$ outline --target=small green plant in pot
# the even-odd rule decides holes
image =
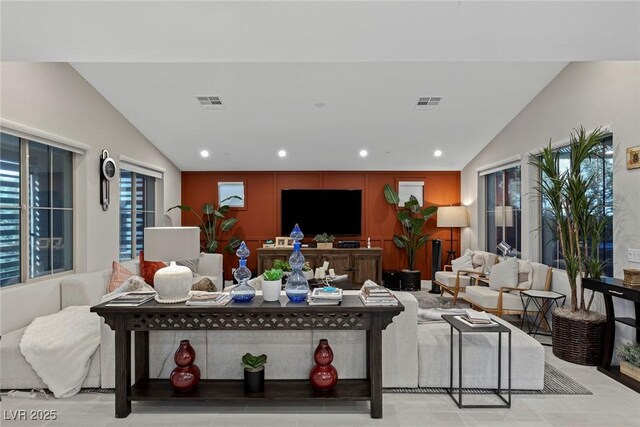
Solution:
[[[264,373],[265,365],[267,362],[267,358],[266,354],[255,356],[250,353],[246,353],[242,358],[242,364],[244,368],[244,382],[245,392],[250,393],[264,392]]]
[[[313,240],[317,243],[317,248],[320,249],[330,249],[333,247],[333,243],[335,239],[335,237],[326,233],[322,233],[315,236]]]
[[[620,372],[640,382],[640,343],[629,343],[627,344],[622,344],[617,347],[616,354],[620,361]]]
[[[263,297],[264,301],[270,302],[279,301],[280,293],[282,289],[282,284],[283,272],[281,269],[273,268],[263,272],[262,277],[262,289]]]

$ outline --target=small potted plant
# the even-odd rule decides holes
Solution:
[[[618,357],[620,360],[620,372],[640,382],[640,343],[629,343],[627,344],[622,344],[618,347],[616,352]]]
[[[328,235],[327,233],[323,233],[315,236],[313,240],[317,243],[317,248],[320,249],[331,249],[333,246],[333,242],[336,238],[332,235]]]
[[[273,269],[279,269],[283,271],[283,276],[289,276],[292,270],[289,262],[281,260],[275,260],[273,264]],[[314,278],[313,270],[311,268],[308,262],[305,263],[302,269],[302,273],[307,280],[310,280]]]
[[[267,356],[263,354],[255,356],[250,353],[246,353],[242,358],[242,364],[244,368],[244,384],[245,392],[249,393],[264,392],[264,377],[265,379],[264,371],[267,360]]]
[[[282,287],[282,281],[283,273],[282,269],[277,268],[273,268],[265,271],[262,275],[262,289],[263,297],[264,301],[267,301],[271,302],[279,300],[280,294]]]

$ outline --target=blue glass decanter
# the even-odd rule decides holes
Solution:
[[[238,283],[230,292],[231,298],[236,302],[246,302],[254,298],[256,292],[254,288],[247,283],[248,279],[251,278],[251,271],[246,266],[246,259],[249,255],[250,251],[247,247],[244,241],[243,241],[237,250],[236,255],[240,258],[239,263],[239,267],[234,271],[234,276]]]
[[[291,302],[302,302],[306,300],[309,290],[309,285],[307,280],[303,275],[302,271],[305,261],[303,254],[301,252],[301,241],[304,236],[297,223],[290,235],[294,242],[293,252],[289,258],[289,262],[291,266],[292,272],[287,281],[285,287],[285,293]]]

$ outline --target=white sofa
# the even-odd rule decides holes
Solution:
[[[112,269],[105,269],[99,271],[69,275],[36,283],[16,285],[0,290],[0,389],[8,389],[46,387],[20,352],[19,344],[25,329],[34,318],[53,314],[71,305],[93,305],[99,303],[101,298],[106,292]],[[113,334],[105,324],[102,324],[102,345],[91,358],[88,376],[83,383],[83,387],[114,387],[114,349],[104,350],[113,340]],[[214,277],[216,286],[222,289],[222,254],[206,254],[201,258],[198,273],[203,276]],[[138,260],[121,263],[129,270],[137,274],[140,272]]]
[[[203,378],[236,379],[242,378],[241,355],[247,352],[268,354],[267,378],[306,379],[313,362],[312,354],[320,338],[327,338],[334,351],[334,363],[342,379],[366,377],[365,331],[168,331],[150,333],[150,377],[166,378],[174,367],[173,354],[181,339],[189,339],[197,354],[196,364],[200,367]],[[448,358],[442,356],[449,348],[448,334],[442,335],[443,324],[417,324],[418,303],[414,295],[398,291],[396,295],[405,307],[405,311],[396,317],[383,333],[383,387],[418,387],[440,387],[440,377],[448,372],[440,363]],[[44,386],[40,380],[21,355],[18,344],[23,331],[33,318],[51,313],[72,305],[96,305],[105,293],[110,270],[68,276],[58,282],[57,293],[51,292],[48,297],[58,298],[58,303],[50,306],[48,312],[31,312],[31,319],[20,312],[18,296],[11,293],[10,302],[17,305],[12,310],[21,323],[14,322],[17,328],[2,336],[0,343],[0,387],[4,389]],[[527,360],[529,353],[536,362],[527,362],[528,368],[520,371],[514,364],[514,383],[529,389],[542,389],[544,353],[540,344],[520,330],[514,328],[514,343],[517,337],[525,346],[514,346],[513,359]],[[114,335],[111,329],[103,323],[101,331],[101,346],[92,358],[89,374],[83,386],[110,388],[114,387]],[[199,273],[222,279],[222,260],[220,255],[207,255],[207,261],[201,263]],[[496,350],[489,345],[475,348],[474,357],[479,360],[490,359]],[[35,285],[20,287],[24,294],[39,300]],[[491,387],[491,373],[486,382],[478,381],[478,386]],[[131,271],[137,271],[137,263],[126,264]],[[2,308],[5,312],[6,299],[2,297]],[[433,375],[433,369],[438,369],[439,375]],[[534,374],[527,373],[527,369],[536,370]],[[516,383],[518,375],[525,380]]]

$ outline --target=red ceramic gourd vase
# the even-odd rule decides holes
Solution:
[[[333,360],[333,352],[326,339],[321,339],[314,353],[314,358],[316,365],[310,370],[310,381],[313,388],[319,391],[329,391],[334,387],[338,380],[338,374],[336,369],[331,363]]]
[[[170,382],[172,386],[176,391],[185,392],[193,389],[199,382],[201,374],[199,368],[194,363],[196,356],[195,350],[193,349],[188,340],[182,340],[174,356],[174,360],[177,366],[172,372],[170,376]]]

